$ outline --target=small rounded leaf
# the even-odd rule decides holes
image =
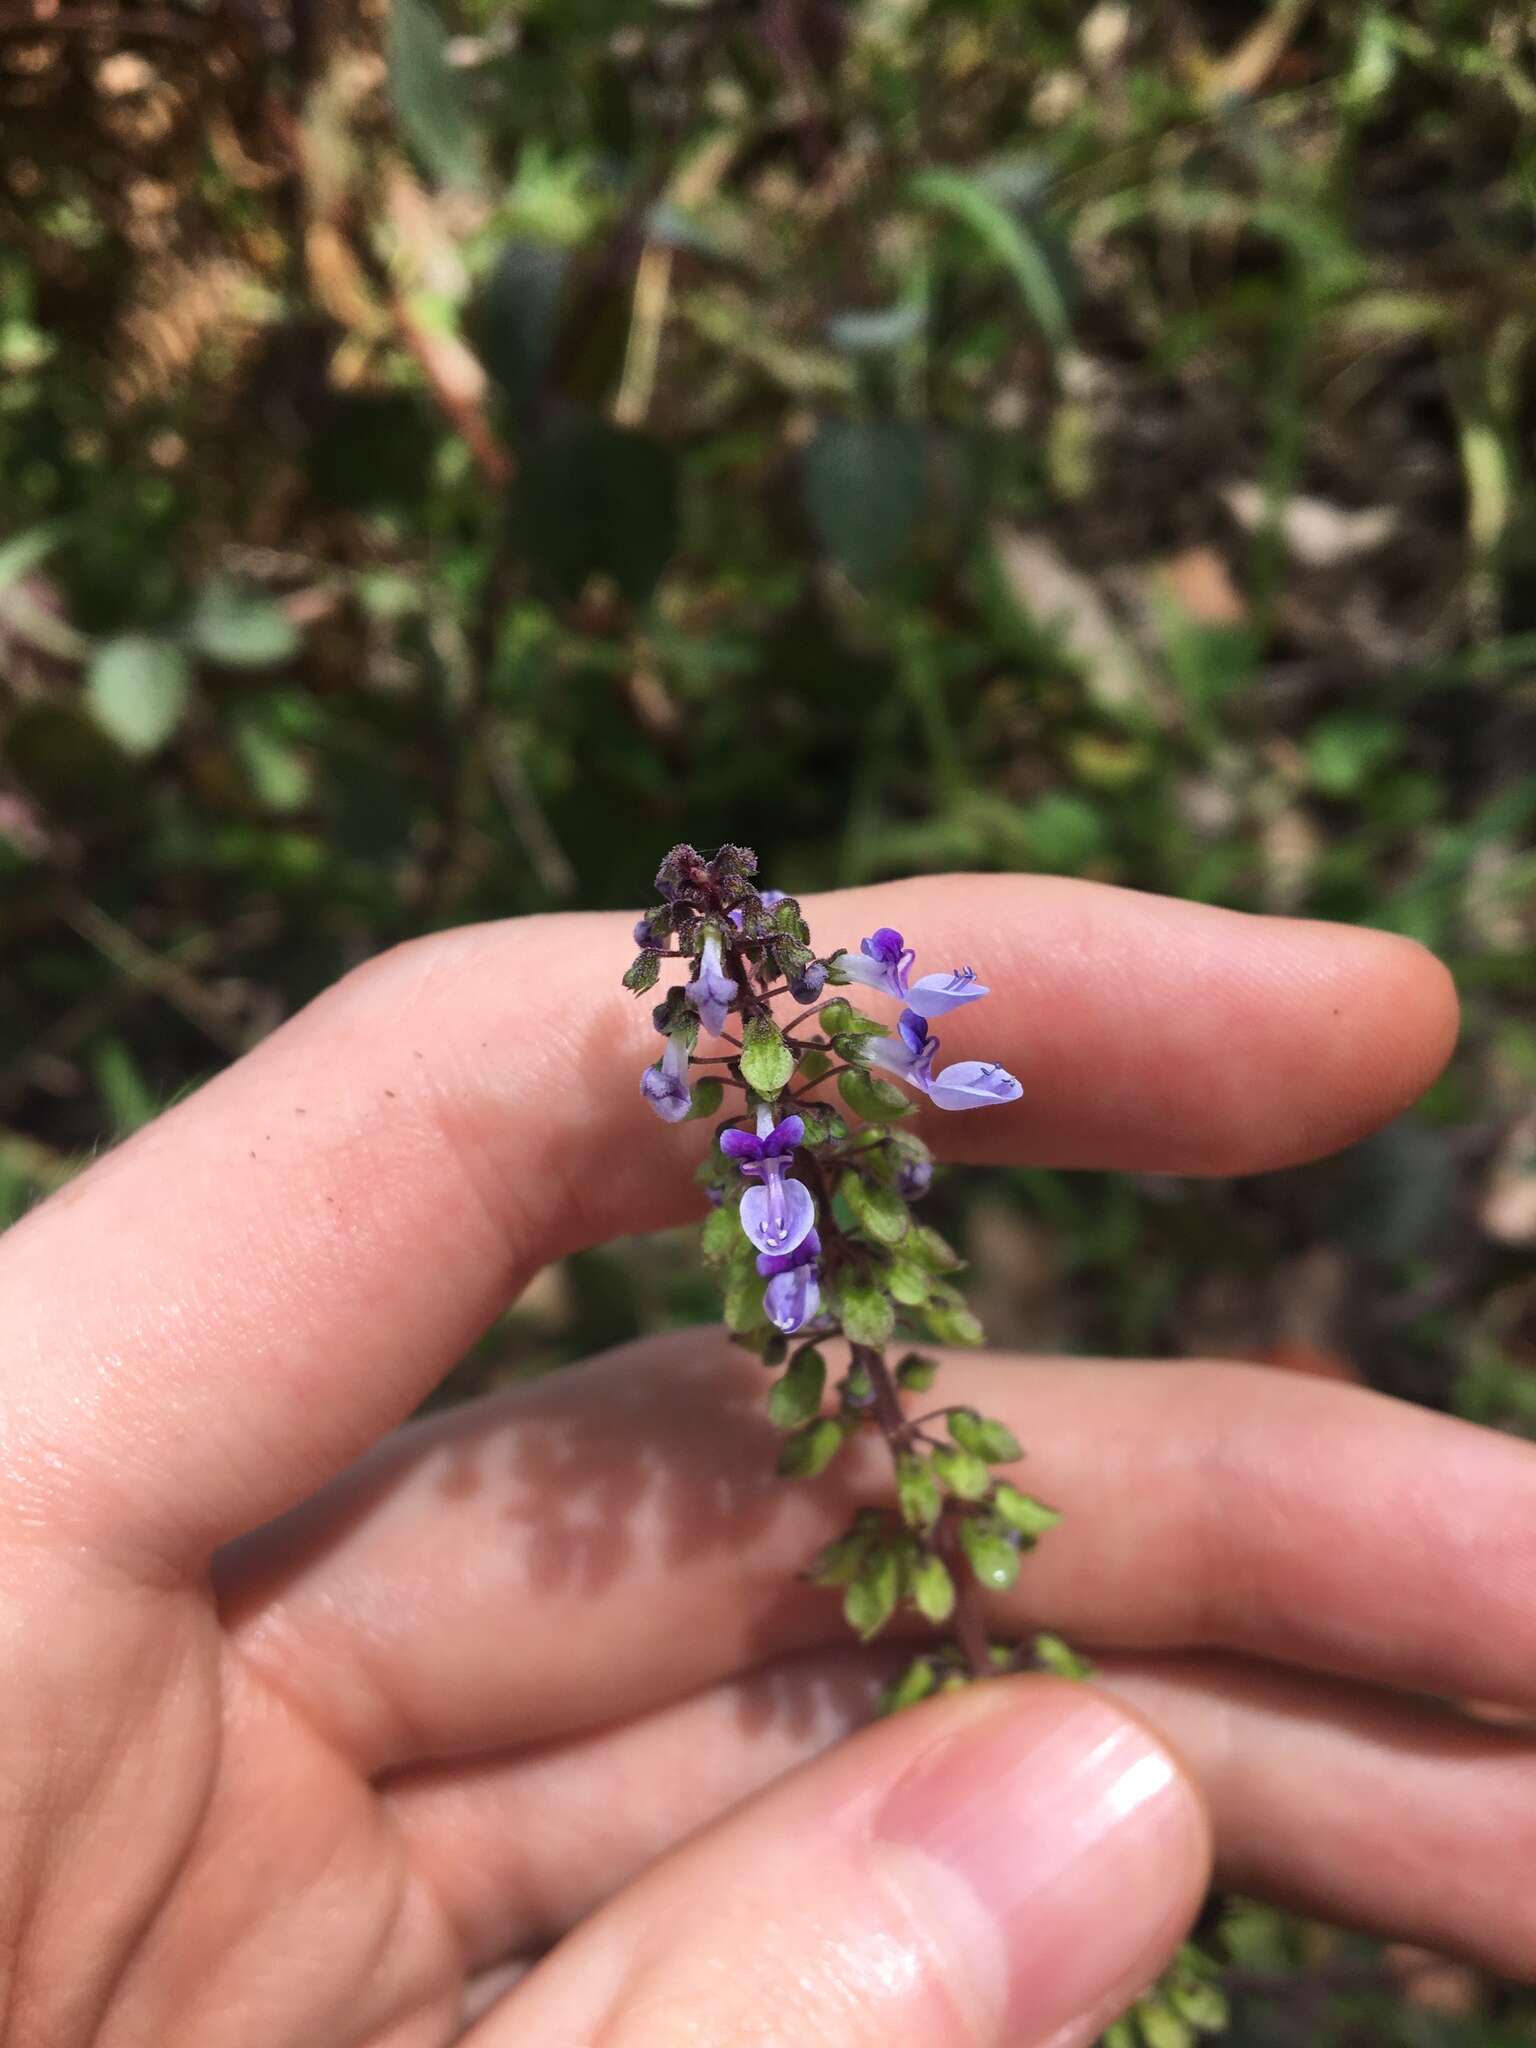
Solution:
[[[767,1016],[757,1016],[748,1021],[744,1030],[740,1066],[743,1077],[758,1095],[768,1101],[775,1099],[786,1085],[794,1071],[794,1058],[777,1025]]]
[[[131,633],[107,641],[92,655],[87,682],[87,699],[97,724],[129,753],[142,756],[153,753],[173,735],[188,707],[190,678],[186,657],[172,641]]]
[[[877,1347],[888,1341],[894,1327],[894,1310],[888,1297],[876,1286],[854,1284],[840,1289],[836,1305],[845,1334],[851,1342]]]
[[[942,1446],[932,1453],[932,1466],[939,1480],[959,1499],[974,1501],[985,1498],[991,1487],[991,1477],[984,1462],[973,1454],[957,1447]]]
[[[916,1565],[911,1574],[910,1590],[913,1603],[929,1622],[939,1625],[947,1621],[955,1606],[956,1591],[950,1572],[939,1557],[929,1554]]]
[[[778,1428],[789,1430],[799,1427],[818,1413],[825,1388],[826,1364],[818,1351],[812,1349],[801,1352],[770,1392],[768,1404],[770,1418]]]
[[[962,1547],[978,1581],[990,1590],[1001,1591],[1009,1589],[1017,1581],[1020,1565],[1019,1554],[1010,1542],[973,1518],[961,1522],[959,1532]]]
[[[955,1410],[947,1417],[950,1434],[958,1445],[988,1463],[1007,1463],[1023,1457],[1022,1448],[1013,1433],[1002,1423],[968,1410]]]

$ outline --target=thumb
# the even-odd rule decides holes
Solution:
[[[679,1847],[567,1938],[467,2038],[466,2047],[671,2048],[684,2041],[745,2048],[1077,2048],[1092,2041],[1168,1962],[1199,1907],[1210,1875],[1209,1829],[1202,1802],[1181,1767],[1144,1723],[1091,1689],[1046,1678],[990,1682],[882,1722],[793,1774]]]

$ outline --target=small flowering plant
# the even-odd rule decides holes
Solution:
[[[635,926],[639,952],[623,981],[636,996],[653,991],[670,960],[688,968],[651,1013],[664,1049],[641,1076],[641,1093],[664,1122],[719,1118],[699,1175],[712,1205],[702,1247],[722,1276],[727,1325],[779,1375],[767,1399],[771,1419],[787,1433],[778,1466],[785,1476],[816,1477],[860,1434],[879,1433],[892,1459],[895,1507],[862,1509],[806,1570],[813,1582],[841,1590],[848,1623],[868,1642],[904,1607],[929,1623],[936,1636],[886,1691],[891,1710],[997,1672],[1046,1667],[1078,1676],[1085,1668],[1057,1638],[1039,1636],[1027,1647],[992,1642],[981,1612],[981,1592],[1011,1587],[1023,1554],[1058,1520],[1055,1511],[996,1472],[1023,1455],[1009,1428],[967,1406],[932,1406],[913,1416],[906,1399],[932,1388],[939,1364],[920,1345],[977,1345],[983,1333],[953,1281],[962,1263],[941,1235],[911,1213],[933,1178],[929,1148],[900,1126],[914,1108],[909,1089],[951,1113],[1002,1106],[1020,1097],[1022,1085],[1000,1065],[971,1059],[940,1066],[934,1022],[989,995],[970,967],[921,974],[900,933],[887,927],[819,954],[795,899],[754,885],[755,856],[730,845],[709,857],[679,845],[657,873],[658,903]],[[845,991],[899,1006],[891,1023],[861,1012]],[[841,1339],[846,1365],[829,1394],[829,1352]]]

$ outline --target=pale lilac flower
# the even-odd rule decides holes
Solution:
[[[660,1118],[669,1123],[677,1123],[686,1118],[692,1107],[692,1095],[687,1081],[688,1053],[684,1035],[678,1034],[667,1037],[665,1052],[657,1063],[645,1069],[641,1078],[641,1092]]]
[[[881,928],[861,941],[859,955],[844,951],[836,956],[833,964],[847,980],[888,994],[924,1018],[932,1019],[984,997],[990,992],[970,967],[922,976],[914,983],[910,976],[916,953],[906,946],[901,933],[891,928]]]
[[[904,1199],[911,1201],[919,1199],[927,1193],[932,1183],[934,1168],[929,1160],[904,1157],[898,1169],[896,1184],[898,1191]]]
[[[833,964],[848,981],[879,990],[904,1003],[907,999],[911,968],[915,960],[915,951],[906,947],[901,933],[891,928],[881,928],[861,941],[858,955],[844,951],[835,956]]]
[[[885,1069],[930,1097],[937,1107],[954,1112],[1017,1100],[1023,1091],[1018,1080],[997,1063],[970,1061],[954,1063],[935,1076],[932,1069],[939,1041],[927,1028],[927,1020],[909,1008],[902,1013],[895,1036],[870,1039],[864,1053],[871,1064]]]
[[[999,1064],[976,1061],[964,1061],[950,1065],[933,1079],[928,1092],[935,1105],[946,1110],[963,1110],[1009,1102],[1018,1099],[1023,1091],[1021,1082]]]
[[[907,1000],[909,1007],[925,1018],[934,1019],[950,1011],[981,999],[990,993],[989,988],[978,981],[973,969],[967,966],[956,970],[949,975],[933,974],[923,976],[911,985]]]
[[[872,1065],[883,1067],[901,1079],[927,1093],[931,1085],[932,1060],[938,1049],[939,1040],[927,1030],[927,1021],[912,1009],[905,1009],[899,1019],[896,1033],[890,1036],[870,1038],[865,1047],[865,1055]]]
[[[814,1227],[816,1206],[810,1191],[802,1182],[785,1177],[790,1157],[804,1139],[804,1120],[793,1115],[775,1123],[771,1110],[760,1109],[757,1135],[732,1128],[720,1134],[721,1151],[737,1163],[742,1174],[760,1183],[748,1189],[742,1198],[740,1214],[744,1233],[761,1254],[777,1255],[795,1251]]]
[[[686,995],[697,1011],[704,1029],[717,1037],[723,1032],[727,1015],[738,991],[738,983],[723,973],[720,938],[713,930],[705,934],[701,956],[694,979],[687,984]]]
[[[784,1334],[793,1334],[813,1319],[820,1308],[820,1287],[817,1267],[821,1252],[820,1236],[813,1228],[793,1251],[779,1254],[760,1253],[756,1261],[757,1272],[770,1282],[764,1293],[764,1309],[771,1322]]]

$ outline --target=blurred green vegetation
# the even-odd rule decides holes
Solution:
[[[1369,1379],[1414,1398],[1536,1435],[1536,597],[1536,38],[1527,9],[1480,0],[1074,7],[998,0],[465,0],[450,20],[419,0],[194,0],[0,18],[0,480],[0,1214],[12,1215],[379,946],[443,923],[566,905],[630,903],[671,841],[747,840],[786,888],[964,866],[1073,873],[1220,903],[1376,923],[1423,938],[1454,966],[1468,1009],[1463,1050],[1427,1103],[1339,1161],[1239,1187],[1022,1170],[940,1187],[941,1221],[968,1244],[980,1306],[999,1337],[1072,1350],[1226,1352]],[[450,1392],[712,1309],[682,1245],[646,1257],[599,1249],[540,1281]],[[1239,2035],[1256,2042],[1466,2044],[1533,2040],[1531,2010],[1497,1986],[1461,1981],[1447,2009],[1374,1991],[1239,2000]],[[1315,1940],[1275,1922],[1267,1969],[1317,1961]]]

